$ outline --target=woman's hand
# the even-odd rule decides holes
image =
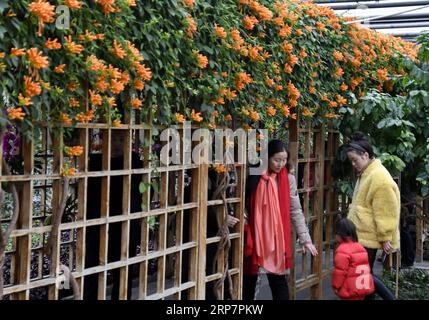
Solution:
[[[235,226],[239,221],[239,219],[233,216],[229,215],[227,215],[227,221],[228,227],[232,227],[231,228]]]
[[[383,242],[382,245],[384,252],[388,254],[393,248],[390,241],[385,241],[387,242]]]
[[[317,249],[316,248],[312,242],[305,242],[302,247],[303,253],[306,253],[307,249],[311,254],[312,256],[316,256],[318,253]]]

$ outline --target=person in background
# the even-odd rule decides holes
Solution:
[[[351,203],[348,214],[348,218],[355,224],[359,241],[365,248],[368,253],[370,269],[372,273],[377,250],[382,248],[387,254],[395,250],[400,248],[400,235],[399,231],[400,211],[401,205],[399,188],[388,171],[382,164],[380,160],[375,158],[373,148],[362,133],[358,132],[353,135],[352,140],[348,143],[346,151],[349,159],[358,176]],[[375,292],[379,294],[385,299],[394,299],[393,295],[384,285],[380,280],[374,277],[375,285]],[[373,295],[369,295],[367,299],[374,299]]]

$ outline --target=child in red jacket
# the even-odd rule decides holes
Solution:
[[[334,260],[335,268],[332,277],[332,286],[336,295],[345,300],[363,300],[365,296],[374,292],[374,284],[372,275],[370,269],[367,251],[364,248],[358,241],[355,224],[348,219],[344,218],[339,220],[336,226],[336,240],[340,243],[336,251]]]

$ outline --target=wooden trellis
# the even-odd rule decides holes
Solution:
[[[79,288],[80,299],[198,299],[213,298],[213,288],[217,287],[220,299],[240,299],[242,294],[243,219],[246,166],[236,162],[223,197],[213,198],[209,192],[213,181],[208,164],[194,164],[189,162],[190,156],[182,142],[172,147],[180,149],[180,164],[165,165],[159,161],[159,152],[152,148],[158,141],[160,129],[138,123],[128,118],[128,123],[116,128],[103,124],[81,124],[72,131],[71,137],[65,135],[51,136],[46,128],[39,140],[25,141],[22,147],[23,171],[10,176],[0,175],[0,182],[12,181],[19,186],[21,212],[17,229],[12,233],[7,253],[5,295],[9,299],[28,299],[33,298],[62,299],[71,297],[71,291],[62,288],[57,276],[65,264],[72,272]],[[338,145],[339,132],[325,129],[298,128],[297,122],[290,122],[289,146],[296,170],[299,192],[312,237],[320,255],[314,259],[297,248],[295,255],[296,267],[290,276],[293,299],[299,291],[310,288],[312,299],[321,299],[322,283],[331,270],[333,253],[333,223],[335,215],[340,212],[341,197],[334,193],[330,171]],[[50,261],[46,254],[45,245],[51,230],[49,216],[58,209],[64,185],[60,170],[69,159],[63,154],[63,145],[83,145],[83,154],[74,161],[79,171],[71,181],[67,211],[60,228],[61,236]],[[219,242],[225,242],[225,234],[219,234],[225,218],[224,209],[241,221],[226,233],[231,245],[227,253],[223,246],[218,253],[218,259],[214,259]],[[224,280],[226,265],[232,281]],[[184,136],[183,127],[178,127],[179,136]]]
[[[157,162],[155,151],[150,149],[156,141],[159,130],[142,124],[128,124],[116,129],[104,124],[78,125],[73,132],[74,140],[67,141],[61,134],[53,139],[44,131],[40,141],[27,141],[22,148],[24,171],[20,174],[0,177],[1,182],[11,181],[20,187],[20,217],[17,229],[13,231],[7,252],[5,296],[11,299],[27,299],[37,297],[55,299],[67,297],[57,279],[61,264],[67,265],[72,271],[80,289],[80,298],[110,299],[114,290],[119,290],[116,297],[122,299],[205,299],[206,285],[218,280],[224,272],[224,261],[219,259],[215,272],[206,275],[206,261],[213,257],[206,257],[206,246],[213,245],[220,241],[221,237],[206,237],[207,221],[207,208],[221,206],[222,200],[208,200],[208,165],[193,164],[180,145],[180,164],[167,165]],[[49,217],[58,207],[63,186],[60,170],[66,160],[61,147],[69,143],[83,145],[84,152],[77,160],[78,172],[72,181],[68,199],[76,205],[65,215],[73,220],[60,224],[61,238],[50,262],[46,255],[45,244],[50,232]],[[231,243],[229,269],[237,298],[241,297],[242,220],[229,236]],[[244,190],[245,166],[237,163],[234,192],[228,192],[226,201],[232,209],[231,213],[242,219],[244,200],[239,196]],[[118,143],[114,141],[119,134],[122,157],[119,166],[113,155]],[[88,292],[87,286],[93,286],[95,277],[95,293]],[[138,225],[138,244],[133,238]],[[138,208],[134,204],[136,195],[140,201]],[[96,260],[95,265],[88,266],[86,262]],[[92,241],[97,242],[97,247],[93,250]],[[146,187],[139,186],[141,181],[146,182]],[[119,202],[120,212],[112,212],[118,207]],[[115,195],[111,191],[123,190]],[[177,131],[183,136],[183,128]]]
[[[339,132],[325,127],[315,128],[308,126],[300,127],[297,121],[293,121],[289,128],[289,149],[291,153],[292,161],[296,165],[295,172],[301,203],[306,220],[308,224],[311,237],[320,255],[314,258],[308,253],[303,253],[299,245],[294,252],[295,267],[291,271],[290,283],[291,291],[291,298],[295,299],[298,292],[310,288],[310,299],[322,299],[323,282],[331,273],[333,264],[334,246],[334,236],[333,227],[336,216],[344,210],[346,205],[345,198],[335,192],[331,174],[336,152],[339,146]]]

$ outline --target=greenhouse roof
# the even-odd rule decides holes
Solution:
[[[409,41],[415,41],[417,36],[424,32],[429,32],[429,0],[389,0],[367,1],[324,0],[314,1],[320,5],[332,7],[339,15],[346,17],[354,17],[358,21],[364,25],[383,33],[390,34],[397,36]]]

